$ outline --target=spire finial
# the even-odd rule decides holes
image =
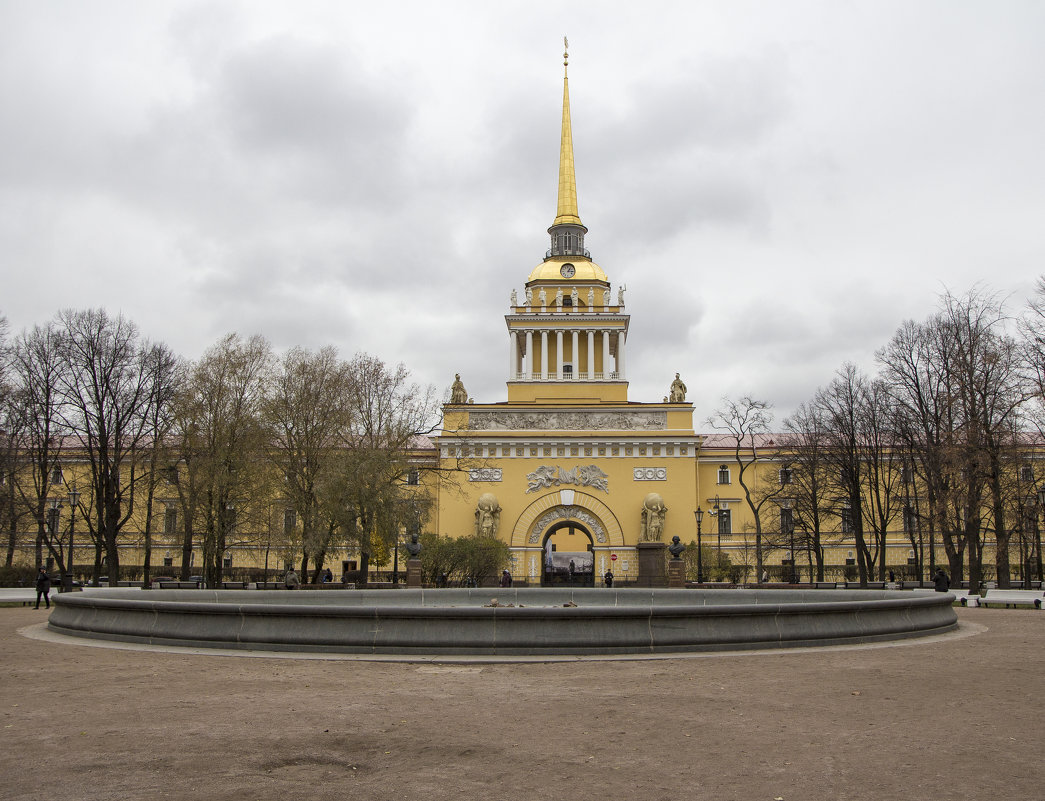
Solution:
[[[565,223],[581,225],[577,204],[577,195],[574,162],[567,72],[568,64],[568,39],[564,35],[564,83],[560,161],[557,213],[553,226]]]

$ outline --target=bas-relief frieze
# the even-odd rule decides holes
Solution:
[[[601,412],[562,411],[540,412],[511,412],[474,410],[469,413],[468,429],[476,431],[509,430],[561,430],[566,431],[597,430],[665,430],[667,425],[667,413],[659,411],[623,411]]]
[[[601,470],[598,466],[593,464],[575,467],[571,469],[560,467],[543,465],[527,475],[528,486],[527,493],[534,492],[554,486],[565,485],[575,485],[591,487],[608,493],[608,474]]]
[[[478,468],[469,471],[469,481],[474,482],[498,482],[502,481],[502,469],[498,468]]]
[[[600,522],[586,510],[575,506],[558,506],[549,510],[536,521],[528,543],[539,543],[541,535],[547,527],[558,520],[569,519],[576,520],[584,524],[591,532],[596,541],[600,543],[606,543],[606,534]]]

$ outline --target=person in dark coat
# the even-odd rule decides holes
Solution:
[[[36,585],[36,600],[35,609],[39,609],[40,600],[42,595],[45,601],[47,610],[50,606],[49,599],[49,593],[51,586],[51,579],[44,568],[41,567],[37,576]]]
[[[614,577],[612,571],[608,570],[607,571],[604,576],[605,587],[609,588],[612,587]]]
[[[509,571],[506,568],[502,573],[500,581],[500,587],[507,588],[512,586],[512,577]]]
[[[947,592],[949,589],[950,582],[949,578],[942,568],[937,568],[936,574],[935,574],[933,579],[936,592]]]

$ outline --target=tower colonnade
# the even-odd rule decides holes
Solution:
[[[625,381],[626,321],[618,320],[615,328],[610,322],[601,327],[549,327],[544,321],[512,325],[509,338],[508,381]]]

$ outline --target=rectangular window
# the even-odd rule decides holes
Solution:
[[[1020,466],[1020,480],[1024,482],[1032,482],[1034,477],[1032,467],[1028,465]]]
[[[284,534],[289,537],[292,536],[296,528],[296,511],[293,509],[286,509],[284,513]]]
[[[51,485],[61,485],[63,482],[63,474],[61,466],[57,466],[52,469],[51,478]]]
[[[793,510],[789,508],[780,508],[780,534],[789,535],[794,532],[794,523]]]
[[[177,509],[172,505],[168,505],[165,510],[164,515],[164,533],[168,535],[174,535],[177,531]]]
[[[176,485],[178,482],[178,467],[176,466],[169,466],[164,469],[164,481],[169,485]]]
[[[915,510],[910,506],[905,506],[903,513],[904,534],[909,534],[916,533],[917,525]]]
[[[779,482],[781,486],[790,485],[792,482],[792,470],[790,467],[780,468],[779,475]]]
[[[730,472],[728,467],[724,465],[721,465],[718,471],[718,479],[717,483],[721,485],[726,485],[730,484]]]
[[[718,535],[732,535],[731,513],[730,509],[721,509],[718,513]]]
[[[853,522],[852,511],[850,507],[844,507],[841,511],[840,515],[841,525],[841,533],[845,534],[849,534],[853,533]]]
[[[415,486],[419,485],[419,471],[416,469],[412,469],[408,471],[407,478],[407,485]]]

